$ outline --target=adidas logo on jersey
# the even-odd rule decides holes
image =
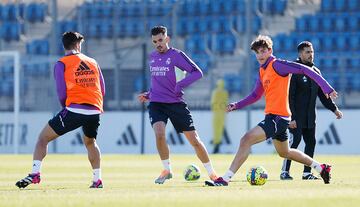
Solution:
[[[94,74],[94,71],[93,71],[89,68],[87,64],[82,61],[81,62],[75,73],[76,76],[86,75],[90,75]]]

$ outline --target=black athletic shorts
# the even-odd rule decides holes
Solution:
[[[178,133],[182,133],[184,131],[190,131],[195,130],[192,117],[190,112],[186,104],[182,102],[178,103],[167,103],[151,102],[148,106],[151,125],[159,121],[163,121],[166,125],[168,118],[171,122]]]
[[[271,139],[276,139],[282,142],[287,140],[289,136],[288,134],[288,130],[289,122],[291,121],[286,120],[281,117],[277,115],[272,114],[268,114],[264,117],[266,118],[258,124],[265,132],[266,136],[266,139],[273,138]]]
[[[96,138],[97,134],[97,131],[100,124],[99,122],[100,120],[100,116],[99,114],[91,115],[87,115],[76,113],[69,111],[65,108],[49,121],[48,123],[53,130],[59,135],[62,135],[79,127],[82,126],[83,131],[85,135],[86,136],[90,138]]]

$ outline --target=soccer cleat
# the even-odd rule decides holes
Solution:
[[[91,186],[88,188],[103,188],[102,180],[100,179],[99,179],[95,182],[94,180]]]
[[[228,186],[228,182],[225,181],[222,177],[218,177],[216,180],[212,181],[205,181],[205,185],[208,186]]]
[[[330,172],[331,170],[331,166],[326,164],[322,164],[321,167],[322,167],[322,171],[320,172],[320,176],[321,176],[325,184],[329,184],[330,182],[331,176]]]
[[[293,180],[293,177],[290,176],[289,172],[284,171],[284,173],[283,171],[280,175],[280,180]]]
[[[319,178],[315,176],[311,173],[304,176],[303,174],[302,179],[305,180],[318,180]]]
[[[17,182],[16,183],[15,185],[19,188],[23,188],[27,187],[30,184],[36,184],[40,183],[41,179],[40,177],[40,173],[39,172],[37,173],[29,174],[28,176],[22,179]]]
[[[156,184],[163,184],[167,179],[171,179],[172,177],[172,173],[168,170],[163,170],[160,175],[155,181]]]

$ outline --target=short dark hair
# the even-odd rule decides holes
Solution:
[[[75,49],[74,48],[77,43],[84,41],[84,36],[77,32],[69,31],[70,32],[66,32],[62,35],[62,39],[63,47],[67,50]]]
[[[255,40],[251,43],[251,50],[252,50],[256,52],[259,48],[266,48],[271,49],[273,45],[273,43],[270,37],[265,35],[261,35],[257,36]]]
[[[299,52],[304,51],[302,50],[306,47],[312,47],[312,43],[308,41],[302,41],[302,43],[301,41],[297,47],[297,51]]]
[[[153,36],[157,35],[161,33],[164,35],[167,34],[167,28],[164,26],[154,26],[151,30],[151,35]]]

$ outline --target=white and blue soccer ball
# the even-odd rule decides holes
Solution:
[[[187,166],[184,171],[184,179],[187,181],[194,181],[199,179],[201,174],[200,170],[196,165],[192,164],[188,166]]]
[[[247,181],[252,185],[264,185],[266,182],[268,178],[268,174],[266,170],[261,166],[254,166],[256,167],[251,167],[247,173],[246,178],[247,176]]]

